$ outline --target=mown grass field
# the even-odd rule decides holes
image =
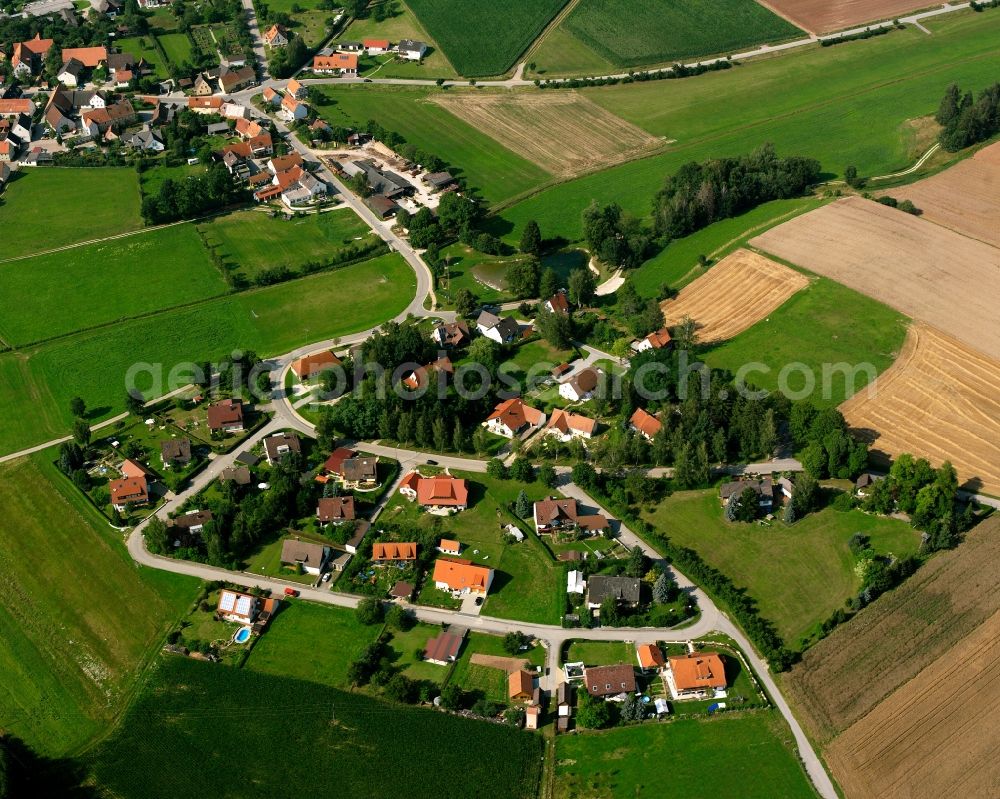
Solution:
[[[894,310],[827,278],[814,278],[810,286],[794,295],[769,316],[733,338],[708,350],[702,357],[710,366],[726,369],[735,374],[747,364],[761,364],[746,373],[745,382],[767,390],[787,389],[792,392],[807,391],[810,381],[801,368],[790,364],[803,364],[813,377],[814,387],[808,394],[810,401],[821,407],[836,406],[867,385],[872,374],[880,374],[892,364],[903,345],[909,320]],[[833,369],[838,363],[849,367],[846,375]],[[789,369],[783,379],[782,369]]]
[[[776,521],[770,526],[725,521],[716,488],[700,491],[678,492],[643,513],[643,517],[677,544],[696,550],[706,562],[722,571],[757,601],[762,616],[772,621],[790,649],[798,646],[800,637],[808,634],[860,588],[860,580],[854,571],[855,560],[847,544],[856,531],[868,535],[876,553],[902,556],[916,552],[921,536],[905,522],[867,515],[859,511],[840,512],[829,508],[807,515],[791,526]]]
[[[347,670],[349,665],[377,635],[379,626],[368,627],[357,621],[353,610],[323,606],[315,603],[289,601],[284,603],[279,614],[253,649],[244,667],[262,672],[317,682],[336,687],[348,687]]]
[[[654,134],[677,140],[667,152],[555,186],[502,211],[494,229],[515,245],[527,219],[537,220],[545,237],[561,236],[573,242],[582,238],[582,211],[593,201],[619,203],[624,209],[644,217],[650,215],[653,196],[666,177],[686,162],[745,153],[772,141],[780,154],[816,157],[831,176],[842,174],[846,165],[855,165],[862,175],[881,175],[908,167],[917,159],[910,120],[934,114],[945,89],[951,82],[983,88],[994,81],[995,42],[1000,32],[1000,16],[970,13],[952,14],[926,22],[933,37],[911,28],[884,36],[829,48],[810,47],[774,58],[740,65],[730,70],[681,80],[640,83],[583,90],[589,99]]]
[[[138,179],[134,170],[123,168],[56,168],[24,170],[5,190],[0,205],[3,221],[3,259],[17,257],[82,241],[89,241],[142,228]]]
[[[765,43],[772,43],[807,34],[752,0],[723,0],[717,3],[706,0],[646,0],[624,4],[606,0],[581,0],[560,25],[597,54],[619,68],[635,67],[746,49]],[[534,57],[542,67],[547,64],[546,41]],[[579,72],[579,67],[571,67],[569,72]],[[585,70],[590,58],[581,63]]]
[[[238,265],[237,271],[251,281],[263,270],[285,265],[294,271],[307,262],[326,262],[346,248],[370,242],[375,234],[352,210],[345,208],[321,214],[316,214],[288,220],[253,211],[240,211],[217,217],[197,225],[207,244],[218,249],[218,253],[225,261]]]
[[[51,463],[52,451],[0,465],[0,508],[5,534],[0,537],[0,629],[0,727],[22,738],[42,754],[59,755],[79,748],[106,729],[125,705],[143,667],[196,594],[197,580],[136,567],[128,555],[119,537]]]
[[[501,75],[513,67],[517,59],[565,4],[567,0],[511,0],[503,4],[485,3],[469,3],[462,0],[409,0],[408,4],[434,39],[441,47],[450,62],[460,75],[471,78]]]
[[[426,100],[428,89],[390,88],[370,86],[345,88],[324,86],[311,88],[313,98],[320,95],[330,99],[330,104],[315,103],[317,112],[334,125],[362,125],[372,118],[386,128],[400,134],[409,142],[446,161],[452,174],[464,179],[468,186],[490,203],[510,198],[540,185],[550,177],[544,170],[513,152],[437,105]]]
[[[542,738],[505,726],[459,718],[426,709],[392,705],[311,682],[179,658],[163,659],[147,690],[132,707],[118,731],[89,757],[97,783],[118,797],[172,798],[196,785],[198,794],[226,799],[244,799],[251,784],[255,796],[287,796],[291,789],[298,796],[320,796],[336,785],[336,794],[350,797],[434,799],[454,792],[455,786],[487,786],[495,799],[534,799],[539,786]]]
[[[797,757],[791,733],[776,710],[721,716],[703,720],[679,720],[669,724],[650,723],[602,732],[560,736],[556,739],[555,799],[600,799],[629,796],[726,796],[744,799],[799,799],[809,799],[815,796]]]
[[[51,338],[111,322],[224,294],[228,288],[220,273],[211,262],[193,225],[185,224],[0,265],[0,337],[13,346]]]
[[[159,35],[157,38],[169,60],[175,65],[179,65],[185,62],[191,63],[193,55],[191,41],[186,33],[170,33],[172,34]]]
[[[395,316],[407,306],[415,291],[415,275],[399,255],[393,254],[294,281],[215,299],[193,306],[165,312],[90,333],[69,337],[36,348],[0,356],[0,374],[11,379],[0,382],[0,399],[8,411],[0,425],[0,452],[13,451],[67,431],[72,421],[68,408],[69,398],[80,396],[101,415],[120,410],[125,396],[125,373],[136,363],[161,365],[164,379],[177,364],[221,357],[235,349],[252,349],[263,355],[278,354],[307,343],[366,329]],[[137,386],[151,397],[167,390],[142,376]]]

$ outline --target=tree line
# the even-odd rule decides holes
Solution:
[[[970,90],[963,92],[957,84],[951,84],[946,91],[935,117],[936,121],[943,126],[938,138],[944,150],[955,152],[969,146],[985,141],[1000,132],[1000,81],[981,91],[975,98]]]

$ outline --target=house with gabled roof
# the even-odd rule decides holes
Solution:
[[[406,60],[419,61],[423,58],[429,48],[426,43],[421,41],[406,39],[402,39],[398,44],[396,50],[400,57]]]
[[[475,564],[468,560],[442,557],[436,560],[432,577],[437,589],[451,592],[455,596],[462,596],[470,594],[485,596],[488,592],[493,580],[494,573],[493,569]]]
[[[551,313],[557,313],[569,316],[570,312],[570,307],[565,292],[560,291],[545,301],[544,306],[547,311]]]
[[[413,562],[417,556],[417,544],[413,542],[376,542],[373,546],[371,561],[376,565],[384,565]]]
[[[275,107],[280,106],[283,96],[272,88],[268,86],[264,88],[262,95],[264,102]]]
[[[566,442],[574,438],[591,439],[597,428],[597,421],[582,415],[571,413],[557,408],[553,410],[545,430],[546,434],[556,437],[562,442]]]
[[[182,468],[190,463],[192,459],[191,440],[187,438],[181,438],[179,439],[170,439],[161,442],[161,461],[164,468],[169,469],[177,467]]]
[[[285,458],[289,453],[301,453],[301,442],[299,436],[293,433],[283,432],[274,434],[265,438],[263,442],[265,454],[268,464],[273,465]]]
[[[260,609],[260,601],[258,597],[250,594],[225,589],[220,592],[217,611],[220,617],[227,620],[245,624],[251,624],[258,614]]]
[[[288,82],[285,89],[286,94],[300,100],[305,98],[308,94],[308,90],[306,86],[295,78],[291,78]]]
[[[612,598],[617,605],[634,608],[638,606],[641,600],[641,579],[623,576],[598,574],[592,576],[588,579],[586,596],[587,604],[590,609],[598,609],[607,598]]]
[[[143,473],[136,476],[128,476],[109,481],[110,502],[117,512],[124,512],[129,505],[146,505],[149,501],[149,490],[147,478]]]
[[[378,457],[364,456],[366,457],[355,457],[345,460],[341,466],[340,480],[346,488],[353,490],[371,490],[378,486],[377,466]]]
[[[478,332],[488,338],[501,344],[510,343],[520,336],[520,327],[514,317],[500,317],[484,310],[477,319],[476,325]]]
[[[429,512],[444,515],[466,509],[468,505],[468,488],[466,480],[453,477],[447,474],[424,477],[414,470],[403,478],[399,491],[411,501],[415,501]]]
[[[341,524],[356,519],[355,501],[352,495],[347,496],[323,497],[318,500],[317,512],[317,519],[322,524]]]
[[[363,40],[363,45],[365,50],[368,55],[375,55],[382,54],[390,50],[390,41],[387,39],[378,39],[371,38]]]
[[[638,433],[651,442],[662,427],[662,424],[659,419],[641,408],[637,408],[629,420],[629,428]]]
[[[276,23],[271,26],[263,35],[264,42],[271,47],[283,47],[287,45],[290,37],[287,29],[283,26]]]
[[[512,701],[529,701],[532,697],[534,686],[534,674],[523,669],[511,672],[508,676],[508,699]]]
[[[282,544],[281,561],[284,564],[300,566],[304,573],[318,576],[325,571],[331,556],[332,548],[321,544],[293,539],[285,539]]]
[[[582,531],[591,534],[602,533],[609,529],[609,521],[601,514],[581,514],[576,500],[571,498],[560,499],[555,497],[549,497],[534,503],[533,515],[536,531],[540,534],[553,532],[558,530],[578,528]]]
[[[592,697],[617,700],[636,691],[636,683],[634,669],[629,663],[603,666],[585,667],[583,671],[584,685],[587,691]]]
[[[354,53],[334,53],[329,55],[317,55],[313,57],[312,70],[318,74],[337,74],[350,77],[358,75],[358,55]]]
[[[716,691],[726,690],[727,682],[724,663],[720,654],[709,652],[693,652],[682,656],[669,657],[667,665],[666,681],[672,697],[676,700],[705,698]]]
[[[296,99],[293,95],[286,93],[282,99],[278,116],[288,121],[294,121],[304,119],[308,114],[308,105],[300,100]]]
[[[493,412],[482,424],[488,431],[507,438],[512,438],[530,428],[539,427],[546,422],[546,413],[525,404],[520,398],[512,398],[502,402],[496,406]]]
[[[237,69],[224,68],[221,72],[218,80],[221,93],[230,93],[235,92],[255,84],[257,80],[256,73],[253,67],[249,66],[244,66]]]
[[[300,381],[308,381],[333,368],[342,365],[342,361],[328,349],[320,352],[311,354],[298,359],[291,364],[291,369]]]
[[[196,113],[203,114],[221,114],[221,110],[223,105],[223,98],[214,96],[192,96],[188,98],[188,109]]]
[[[235,398],[230,398],[222,400],[211,405],[207,409],[207,421],[210,431],[239,432],[244,431],[244,412],[242,400]]]
[[[430,337],[441,347],[453,348],[465,346],[470,341],[470,332],[467,324],[464,321],[458,320],[454,322],[438,324],[433,330]]]
[[[658,645],[654,643],[639,644],[636,648],[636,654],[640,669],[644,671],[657,671],[663,668],[665,664],[665,660],[662,651]]]
[[[559,396],[574,402],[587,400],[593,397],[597,391],[604,373],[600,369],[592,367],[586,367],[573,374],[570,378],[559,385]]]
[[[446,665],[456,662],[464,636],[464,630],[461,635],[450,632],[443,632],[434,638],[429,640],[424,650],[424,660],[439,665]]]
[[[343,463],[347,460],[355,457],[357,453],[354,450],[344,447],[335,448],[325,462],[323,468],[324,472],[328,475],[333,475],[339,477],[343,477]]]
[[[23,78],[39,71],[50,49],[54,43],[54,39],[42,39],[39,32],[30,40],[15,43],[10,60],[15,76]]]

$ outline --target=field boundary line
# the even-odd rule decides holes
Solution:
[[[562,9],[556,14],[528,47],[520,56],[521,62],[525,61],[533,55],[543,42],[565,19],[580,4],[581,0],[569,0]]]

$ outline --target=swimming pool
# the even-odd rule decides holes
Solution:
[[[241,627],[235,634],[233,639],[235,643],[241,644],[246,642],[249,638],[251,634],[251,627]]]

